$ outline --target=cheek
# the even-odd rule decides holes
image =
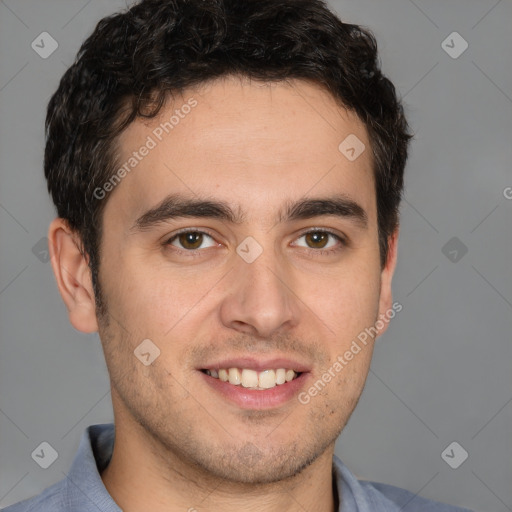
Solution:
[[[201,312],[204,305],[208,303],[208,291],[213,289],[223,275],[218,271],[208,271],[195,268],[175,268],[153,260],[153,264],[144,261],[119,261],[116,268],[110,283],[110,309],[123,319],[130,331],[138,331],[141,336],[160,338],[173,334],[175,325],[183,331],[188,321],[195,318]]]
[[[336,336],[336,343],[341,349],[367,327],[373,325],[378,316],[380,289],[380,273],[376,271],[369,271],[370,266],[365,268],[353,268],[341,271],[336,275],[331,275],[323,281],[323,286],[313,286],[305,287],[305,302],[323,323]]]
[[[120,251],[115,258],[110,258],[104,274],[109,277],[104,284],[109,309],[122,322],[126,329],[141,339],[155,337],[155,339],[173,335],[174,326],[179,326],[180,331],[186,330],[190,322],[194,322],[197,329],[197,321],[206,316],[213,315],[221,307],[223,295],[228,293],[230,276],[225,276],[226,268],[193,265],[188,267],[168,264],[160,258],[148,258],[143,255],[129,256],[129,250],[124,253]],[[297,300],[303,313],[302,328],[316,330],[324,336],[334,334],[338,351],[367,326],[372,325],[377,317],[380,285],[380,271],[377,258],[371,258],[371,251],[365,248],[336,268],[324,269],[318,272],[305,269],[296,269],[291,300]],[[311,327],[305,324],[306,317],[313,315]]]

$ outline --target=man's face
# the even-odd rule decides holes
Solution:
[[[107,317],[99,319],[99,329],[110,374],[116,423],[135,426],[132,430],[145,439],[163,459],[187,461],[219,477],[238,482],[271,482],[293,475],[331,448],[361,395],[373,351],[370,343],[339,371],[333,370],[334,362],[350,348],[352,341],[390,306],[389,286],[392,269],[380,269],[375,190],[370,145],[364,126],[354,115],[339,108],[332,97],[319,87],[305,82],[266,84],[224,78],[174,98],[155,119],[133,122],[120,138],[119,163],[127,162],[136,150],[138,160],[109,197],[104,213],[99,279],[108,309]],[[190,216],[166,217],[170,212],[163,207],[147,216],[147,212],[161,206],[169,195],[181,201],[223,202],[223,208],[204,207]],[[352,162],[337,147],[351,133],[366,145],[366,150]],[[313,397],[307,391],[330,368],[332,377]],[[293,209],[295,203],[312,200],[338,200],[338,208],[322,202]],[[146,367],[133,352],[146,339],[142,360],[157,358]],[[160,127],[172,117],[172,129]],[[224,370],[230,370],[228,382],[223,382]],[[219,213],[231,209],[233,218]],[[151,149],[138,151],[143,144]]]

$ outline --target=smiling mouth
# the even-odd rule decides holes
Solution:
[[[211,377],[235,386],[239,386],[250,389],[257,390],[264,390],[285,384],[295,379],[301,375],[301,372],[296,372],[292,369],[281,368],[275,369],[269,369],[259,372],[251,369],[229,368],[222,368],[220,369],[203,369],[202,372]]]

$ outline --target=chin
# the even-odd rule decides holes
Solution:
[[[272,450],[268,448],[264,451],[251,442],[246,442],[242,447],[230,450],[219,457],[212,454],[205,460],[199,461],[199,465],[209,474],[223,480],[238,484],[265,485],[282,482],[295,477],[311,464],[324,452],[326,448],[321,447],[287,446]]]

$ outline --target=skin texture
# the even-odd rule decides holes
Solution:
[[[99,278],[108,311],[106,316],[97,315],[89,270],[77,247],[78,239],[61,218],[53,220],[49,233],[53,269],[73,327],[86,333],[99,330],[110,376],[117,438],[111,463],[101,476],[109,492],[124,511],[225,510],[334,510],[338,500],[332,491],[332,459],[335,441],[348,420],[362,392],[371,361],[372,343],[368,344],[305,406],[294,397],[280,406],[264,410],[238,407],[207,385],[199,369],[220,358],[247,356],[255,358],[286,357],[302,362],[310,368],[301,391],[308,389],[350,346],[352,341],[391,307],[391,281],[396,259],[397,232],[391,238],[387,266],[380,267],[375,192],[370,145],[364,125],[319,86],[305,81],[265,83],[225,77],[175,96],[155,119],[134,121],[119,138],[119,162],[125,162],[174,111],[193,97],[198,103],[122,180],[108,198],[104,214]],[[245,217],[240,225],[212,218],[178,218],[141,231],[131,229],[137,218],[171,193],[222,200]],[[282,221],[277,216],[287,203],[306,198],[323,198],[342,193],[363,208],[367,216],[366,228],[352,218],[324,215],[309,219]],[[175,238],[171,245],[164,245],[181,228],[194,228],[208,234],[194,256]],[[351,163],[338,149],[339,143],[353,133],[367,146],[362,155]],[[159,358],[146,367],[134,355],[134,349],[147,337],[160,349]],[[314,228],[333,231],[348,240],[346,246],[330,236],[324,250],[341,249],[325,253],[304,232]],[[248,235],[254,238],[264,251],[253,263],[246,263],[235,250]]]

